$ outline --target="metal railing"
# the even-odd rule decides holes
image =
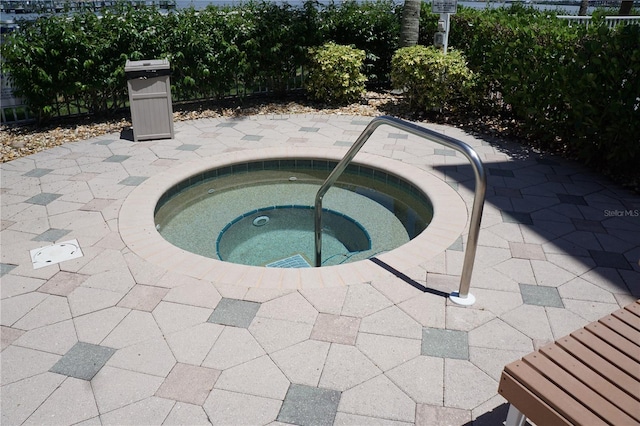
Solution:
[[[482,163],[477,153],[468,145],[458,140],[403,120],[388,116],[381,116],[373,119],[360,135],[356,141],[322,184],[315,197],[314,225],[315,229],[315,267],[321,267],[322,243],[322,201],[325,194],[336,181],[377,128],[385,124],[448,147],[462,153],[470,162],[473,168],[475,177],[475,192],[469,230],[469,235],[463,263],[459,291],[451,293],[450,298],[453,302],[464,305],[470,305],[475,302],[475,298],[469,292],[471,276],[475,258],[481,219],[484,204],[486,189],[486,174]]]
[[[604,19],[607,27],[612,28],[618,25],[623,23],[628,24],[635,24],[640,25],[640,16],[606,16]],[[557,15],[557,19],[568,20],[569,25],[576,24],[581,25],[585,25],[588,27],[592,20],[592,16]]]

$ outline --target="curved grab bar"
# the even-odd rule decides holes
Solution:
[[[315,229],[315,267],[321,266],[322,237],[322,198],[351,162],[355,156],[377,128],[385,124],[440,144],[462,153],[470,162],[473,168],[475,176],[475,192],[469,230],[469,235],[462,270],[459,291],[452,293],[450,297],[453,302],[464,305],[470,305],[475,302],[475,298],[469,292],[471,276],[477,248],[478,237],[486,190],[486,174],[482,163],[477,153],[468,145],[461,141],[397,118],[388,116],[381,116],[373,119],[367,126],[352,146],[323,183],[317,193],[315,199],[314,223]]]

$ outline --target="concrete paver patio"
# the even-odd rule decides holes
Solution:
[[[426,126],[470,144],[480,155],[488,171],[488,189],[471,289],[477,303],[467,308],[453,304],[443,295],[457,290],[467,238],[464,233],[448,249],[401,273],[404,278],[366,260],[365,267],[382,269],[375,279],[351,285],[300,289],[255,287],[252,276],[243,277],[237,285],[193,278],[148,261],[126,245],[119,233],[119,209],[134,189],[156,175],[188,162],[229,152],[269,147],[340,148],[346,150],[369,122],[369,117],[308,115],[205,119],[175,123],[176,139],[135,143],[112,134],[61,146],[1,165],[1,390],[2,425],[39,424],[324,425],[426,425],[499,424],[506,415],[505,400],[497,394],[499,376],[504,365],[623,306],[640,297],[640,197],[573,163],[513,144],[474,137],[450,126]],[[462,155],[383,125],[362,151],[384,156],[432,173],[457,191],[471,210],[474,175]],[[83,256],[34,270],[29,251],[75,238]]]

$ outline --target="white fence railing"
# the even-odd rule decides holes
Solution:
[[[605,22],[608,27],[611,28],[623,23],[628,24],[633,24],[640,25],[640,16],[605,16]],[[558,14],[557,18],[569,21],[569,25],[580,24],[588,26],[592,20],[591,16],[560,15],[559,15]]]

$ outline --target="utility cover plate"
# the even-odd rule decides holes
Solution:
[[[83,255],[77,239],[71,240],[40,248],[30,250],[33,268],[37,269],[64,261],[82,257]]]

